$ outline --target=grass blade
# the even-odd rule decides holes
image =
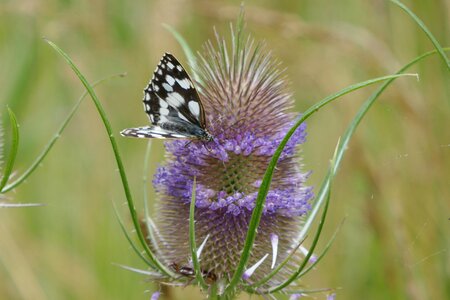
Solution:
[[[269,190],[274,170],[284,148],[291,137],[299,126],[312,115],[318,111],[322,107],[330,103],[340,97],[351,92],[369,85],[388,80],[398,78],[404,76],[418,76],[415,74],[400,74],[396,75],[385,76],[369,80],[349,86],[336,93],[325,98],[311,107],[303,113],[301,117],[285,136],[276,150],[267,168],[260,187],[253,212],[250,220],[245,243],[238,266],[226,290],[226,293],[231,293],[240,281],[250,256],[251,249],[252,249],[263,210],[265,199]]]
[[[186,56],[188,60],[188,62],[191,68],[193,76],[195,80],[196,81],[202,83],[201,78],[198,76],[197,71],[197,67],[196,58],[193,52],[187,42],[179,32],[174,29],[174,28],[167,24],[162,24],[163,27],[171,33],[180,45]]]
[[[139,249],[135,244],[128,233],[128,232],[121,218],[116,206],[113,201],[113,206],[115,214],[121,228],[121,229],[127,240],[135,252],[147,265],[156,270],[157,270],[157,267],[143,255]]]
[[[12,135],[11,142],[11,146],[8,157],[5,167],[3,175],[0,182],[0,189],[1,193],[7,192],[3,189],[7,183],[9,179],[12,172],[17,154],[18,149],[19,137],[19,131],[17,121],[15,116],[12,110],[8,106],[8,112],[10,120]]]
[[[347,129],[341,139],[341,142],[337,150],[333,173],[336,173],[342,161],[344,153],[353,134],[359,124],[363,118],[375,101],[382,93],[396,78],[389,79],[364,102]],[[307,233],[321,206],[325,198],[329,183],[328,179],[330,175],[330,170],[324,180],[317,194],[315,203],[309,214],[304,226],[300,232],[298,239],[302,239]],[[405,72],[408,68],[429,56],[438,53],[434,50],[417,57],[401,68],[397,73],[398,74]],[[450,49],[445,48],[445,51],[449,51]]]
[[[155,235],[156,226],[152,219],[150,215],[150,209],[148,203],[149,202],[148,197],[148,171],[149,161],[152,145],[152,141],[153,140],[149,139],[147,145],[146,151],[144,157],[143,178],[142,176],[143,186],[143,199],[144,205],[145,223],[149,236],[149,238],[156,253],[156,254],[160,253],[160,249]]]
[[[123,164],[111,125],[101,104],[92,87],[78,69],[67,54],[55,44],[49,40],[45,41],[64,58],[87,90],[97,109],[107,132],[113,151],[124,190],[129,210],[139,241],[144,249],[150,260],[163,274],[173,277],[173,272],[159,261],[147,244],[140,227],[139,221],[130,190]]]
[[[339,225],[328,242],[325,246],[321,254],[317,256],[316,260],[298,275],[297,279],[302,277],[316,266],[319,262],[325,255],[331,247],[337,236],[344,222],[344,219]]]
[[[2,192],[7,192],[13,189],[19,185],[27,179],[35,170],[39,166],[51,149],[56,142],[62,134],[64,130],[80,106],[84,98],[89,94],[85,91],[80,98],[64,121],[62,123],[59,129],[45,147],[39,156],[38,156],[27,170],[13,182],[5,186]],[[93,88],[94,87],[110,79],[117,77],[124,77],[127,73],[119,73],[121,74],[116,74],[103,78],[92,84]]]
[[[329,194],[330,194],[329,188],[327,189],[327,195],[324,212],[323,212],[321,220],[320,219],[319,227],[313,240],[313,243],[307,255],[304,259],[302,265],[296,273],[297,274],[295,279],[290,281],[291,282],[298,278],[302,272],[302,270],[306,265],[310,258],[313,253],[313,251],[318,240],[326,217],[329,202],[330,198]],[[257,287],[266,282],[280,270],[290,259],[306,238],[305,236],[298,245],[285,259],[280,265],[267,276],[251,287]],[[339,145],[339,141],[336,147],[335,153],[331,162],[333,165],[336,158],[337,148]],[[326,178],[329,181],[333,179],[333,175]],[[313,266],[318,263],[318,259],[311,265]],[[332,238],[334,241],[335,234]],[[328,188],[331,186],[329,183]],[[270,291],[266,292],[270,294]],[[289,283],[286,285],[285,286],[289,285]],[[291,276],[294,277],[295,275]]]
[[[448,70],[450,71],[450,61],[445,53],[443,48],[431,32],[426,26],[420,18],[415,14],[405,5],[404,4],[397,0],[389,0],[393,3],[399,7],[407,13],[417,24],[425,33],[430,40],[433,44],[439,54],[444,61],[446,65]]]
[[[331,181],[335,174],[330,174],[329,181],[326,199],[324,206],[323,213],[311,246],[307,254],[303,260],[297,271],[292,274],[286,281],[279,285],[273,288],[270,288],[267,293],[274,293],[281,290],[289,285],[298,278],[298,276],[303,270],[305,268],[311,257],[319,240],[325,221],[328,210],[330,200],[331,196]],[[330,166],[330,170],[334,169],[333,166]],[[332,163],[334,165],[334,158]]]
[[[148,177],[148,169],[150,154],[152,146],[152,142],[151,139],[149,139],[144,157],[143,175],[142,179],[143,183],[143,195],[144,207],[145,215],[146,219],[150,218],[150,212],[148,202],[148,189],[147,185]]]

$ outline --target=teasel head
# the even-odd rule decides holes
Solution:
[[[290,112],[293,105],[293,97],[288,91],[286,80],[281,65],[263,43],[257,43],[249,37],[243,35],[242,24],[238,24],[236,29],[231,28],[231,38],[229,42],[216,33],[216,42],[207,42],[202,52],[198,54],[194,68],[197,89],[205,111],[208,132],[214,137],[210,142],[178,140],[165,142],[166,158],[155,174],[153,184],[158,196],[153,219],[147,219],[147,232],[150,236],[149,247],[155,254],[160,264],[165,266],[165,274],[149,273],[156,282],[174,285],[199,284],[195,276],[195,259],[198,259],[198,273],[203,279],[203,288],[207,291],[214,289],[217,294],[235,294],[242,290],[252,293],[269,293],[276,287],[288,281],[306,255],[310,264],[314,257],[303,247],[300,233],[305,215],[310,209],[310,202],[313,197],[312,188],[306,184],[309,172],[304,172],[299,148],[306,138],[306,123],[298,126],[281,153],[267,193],[253,246],[238,284],[229,291],[228,287],[239,265],[259,191],[267,167],[282,140],[298,119],[297,115]],[[190,215],[192,211],[195,230],[195,245],[199,246],[194,259],[190,237]]]

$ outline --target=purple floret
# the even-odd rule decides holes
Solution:
[[[220,133],[214,137],[214,141],[205,144],[201,142],[174,141],[166,142],[166,150],[171,153],[174,159],[166,165],[158,168],[153,182],[157,191],[175,197],[185,204],[190,203],[194,176],[204,175],[208,171],[210,159],[215,159],[227,164],[231,155],[240,156],[250,159],[257,157],[264,157],[268,162],[283,138],[294,123],[290,123],[281,130],[270,136],[261,137],[249,131],[239,132],[233,136]],[[312,189],[303,185],[308,175],[299,172],[294,176],[290,176],[283,179],[283,185],[279,187],[274,187],[268,192],[264,209],[264,214],[272,214],[277,213],[288,216],[297,216],[305,214],[309,209],[309,201],[313,196]],[[262,177],[252,184],[252,192],[235,191],[230,194],[224,191],[211,188],[207,181],[201,181],[197,183],[196,196],[196,206],[200,208],[208,208],[214,211],[221,211],[236,216],[242,213],[247,213],[253,209]],[[305,141],[306,135],[306,124],[301,124],[289,141],[283,151],[279,161],[295,156],[296,147]],[[212,182],[216,178],[210,178]]]

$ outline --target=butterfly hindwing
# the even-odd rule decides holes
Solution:
[[[121,130],[121,135],[123,136],[141,138],[158,138],[167,139],[174,138],[179,139],[186,138],[190,138],[190,137],[170,131],[168,131],[158,126],[147,126],[145,127],[129,128],[122,131]]]

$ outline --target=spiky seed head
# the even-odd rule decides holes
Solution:
[[[233,33],[231,47],[216,34],[217,47],[209,41],[197,61],[197,70],[200,80],[197,85],[207,118],[207,129],[214,138],[211,142],[198,141],[189,143],[185,141],[166,141],[167,156],[164,165],[158,168],[153,182],[159,197],[156,220],[159,229],[160,257],[167,264],[189,265],[189,208],[194,177],[196,178],[196,204],[195,223],[197,246],[210,234],[200,257],[201,268],[214,274],[218,280],[227,281],[233,274],[240,257],[258,190],[267,166],[279,143],[293,124],[294,116],[289,111],[293,104],[292,96],[286,90],[286,84],[279,64],[261,43],[256,45],[249,37],[244,43],[242,35]],[[310,209],[309,202],[313,196],[312,189],[304,184],[309,174],[302,171],[297,146],[305,141],[306,125],[302,124],[297,130],[280,157],[265,204],[263,214],[249,264],[253,264],[267,253],[272,253],[271,236],[276,235],[278,239],[278,261],[282,261],[298,243],[297,235],[301,226],[300,218]],[[252,274],[252,279],[256,280],[269,272],[272,260],[268,259]],[[282,280],[286,272],[281,272],[273,281]]]

